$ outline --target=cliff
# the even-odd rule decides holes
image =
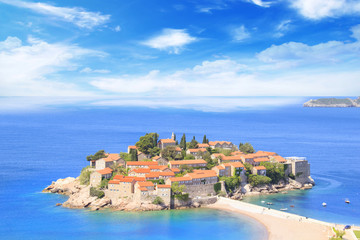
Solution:
[[[69,177],[64,179],[59,179],[55,182],[52,182],[52,184],[44,189],[43,192],[48,193],[54,193],[61,194],[69,196],[68,200],[61,204],[61,203],[55,204],[58,206],[62,205],[63,207],[72,208],[86,208],[92,210],[98,210],[104,208],[111,209],[117,211],[150,211],[165,210],[170,209],[170,206],[154,204],[149,201],[144,201],[140,203],[132,201],[131,199],[110,198],[106,197],[100,198],[90,196],[90,186],[81,185],[78,178]],[[200,207],[204,205],[216,203],[217,197],[209,197],[207,198],[202,198],[191,200],[184,202],[179,201],[175,200],[173,208],[177,208],[181,209],[186,208],[193,208]]]
[[[314,100],[312,99],[302,105],[305,107],[360,107],[360,97],[356,98],[358,99],[342,98],[344,99],[334,98],[323,98]]]

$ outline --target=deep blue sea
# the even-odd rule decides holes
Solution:
[[[169,138],[174,131],[179,139],[184,132],[189,140],[194,136],[200,141],[205,133],[210,140],[229,140],[235,143],[244,142],[251,142],[256,150],[274,151],[283,156],[306,156],[311,164],[312,175],[317,184],[312,190],[296,191],[264,197],[253,197],[245,200],[262,205],[261,200],[274,202],[272,207],[278,209],[286,207],[292,212],[325,221],[360,225],[360,108],[303,108],[299,106],[288,107],[267,109],[250,109],[228,113],[212,113],[196,111],[171,109],[122,108],[65,108],[23,113],[0,113],[0,151],[1,155],[0,188],[0,239],[140,239],[224,239],[228,238],[245,239],[257,239],[266,231],[250,219],[219,211],[202,209],[194,210],[151,212],[147,213],[93,212],[55,207],[56,203],[65,201],[66,197],[58,195],[41,193],[41,190],[54,180],[70,176],[77,177],[82,168],[88,164],[84,157],[101,149],[113,153],[127,150],[127,146],[135,143],[139,137],[148,132],[158,132],[162,138]],[[348,205],[344,203],[345,197],[352,202]],[[321,202],[327,202],[328,206],[324,209]]]

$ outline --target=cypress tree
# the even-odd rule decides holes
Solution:
[[[180,147],[184,150],[186,150],[186,138],[185,133],[184,133],[181,139],[180,143]]]
[[[208,143],[208,141],[206,137],[206,135],[204,135],[202,143],[204,144]]]
[[[138,161],[137,152],[137,150],[135,149],[131,149],[130,152],[131,157],[131,161]]]

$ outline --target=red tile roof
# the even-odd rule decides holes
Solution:
[[[205,148],[209,147],[209,144],[205,143],[200,143],[196,146],[198,146],[198,148]]]
[[[281,156],[270,156],[273,158],[278,162],[281,163],[287,162],[288,161]]]
[[[104,157],[104,161],[107,162],[111,162],[116,161],[120,159],[120,157],[118,153],[109,153],[105,159]]]
[[[149,190],[145,187],[139,187],[139,190],[142,191],[147,191]]]
[[[240,162],[233,162],[228,164],[230,164],[230,165],[236,168],[245,168],[243,164]]]
[[[158,184],[157,187],[158,188],[171,188],[171,185]]]
[[[156,156],[151,159],[157,160],[160,159],[160,156]]]
[[[147,166],[154,165],[158,165],[158,162],[148,161],[128,161],[127,164],[127,166]]]
[[[107,183],[110,184],[118,184],[121,182],[118,180],[111,180]]]
[[[117,181],[124,182],[133,182],[134,181],[135,183],[135,179],[133,178],[124,178]]]
[[[162,176],[175,176],[175,173],[173,172],[159,172],[159,175]]]
[[[180,152],[183,150],[179,147],[177,147],[176,146],[175,151]]]
[[[193,180],[189,177],[175,177],[173,178],[169,178],[171,182],[188,181],[190,181]]]
[[[108,168],[100,169],[102,170],[97,170],[97,172],[103,175],[111,174],[113,171],[112,169],[107,167]]]
[[[222,154],[223,153],[215,153],[211,155],[215,156],[213,157],[219,158],[220,156],[220,158],[226,155]]]
[[[145,178],[158,178],[160,176],[159,172],[151,172],[147,174],[146,173]]]
[[[141,187],[147,187],[154,186],[153,182],[149,181],[145,181],[147,182],[137,182],[137,184]]]
[[[242,161],[242,155],[236,155],[234,156],[223,156],[222,155],[221,160],[226,161]]]
[[[118,180],[124,178],[124,176],[122,175],[116,175],[112,178],[115,180]]]
[[[211,146],[213,146],[219,143],[221,145],[225,144],[223,143],[230,144],[231,144],[231,142],[225,141],[210,141],[209,144]]]
[[[274,152],[262,151],[257,151],[257,153],[261,154],[265,154],[269,156],[275,156],[278,154]]]
[[[217,177],[217,175],[215,171],[213,170],[194,170],[194,172],[193,173],[189,173],[184,176],[188,176],[192,178],[192,179],[203,178],[213,177]]]
[[[255,166],[254,168],[257,170],[265,170],[267,169],[263,166]]]
[[[134,169],[130,172],[141,173],[150,173],[150,169],[148,168],[137,168],[135,169]]]
[[[129,149],[138,149],[138,147],[136,146],[128,146]]]
[[[197,164],[204,164],[208,163],[206,161],[201,159],[196,159],[198,160],[184,160],[174,161],[170,161],[170,164],[173,165],[182,165]]]
[[[188,149],[188,151],[192,153],[199,152],[204,152],[208,151],[204,148],[199,148],[195,149]]]
[[[179,173],[180,171],[180,169],[176,168],[171,168],[170,170],[175,173]]]
[[[232,157],[233,156],[238,155],[243,155],[244,153],[240,151],[234,151],[236,152],[231,152]]]

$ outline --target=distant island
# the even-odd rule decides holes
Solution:
[[[302,105],[305,107],[360,107],[360,97],[356,98],[358,99],[342,98],[323,98],[314,100],[312,99]]]
[[[61,205],[71,208],[88,208],[92,210],[97,210],[101,208],[110,208],[114,210],[140,211],[172,209],[176,208],[197,207],[214,203],[221,196],[237,200],[249,195],[276,193],[293,189],[310,189],[315,183],[310,176],[310,165],[306,158],[296,157],[290,157],[284,158],[275,152],[257,151],[248,143],[240,143],[239,147],[229,141],[209,141],[205,135],[202,143],[197,142],[194,136],[191,142],[186,142],[186,135],[182,136],[180,143],[176,140],[176,134],[172,134],[171,139],[158,139],[159,135],[154,132],[141,137],[135,146],[129,146],[127,152],[115,153],[106,153],[103,149],[87,157],[90,166],[84,168],[78,178],[72,178],[60,179],[45,188],[44,192],[58,193],[68,195],[69,199]]]

